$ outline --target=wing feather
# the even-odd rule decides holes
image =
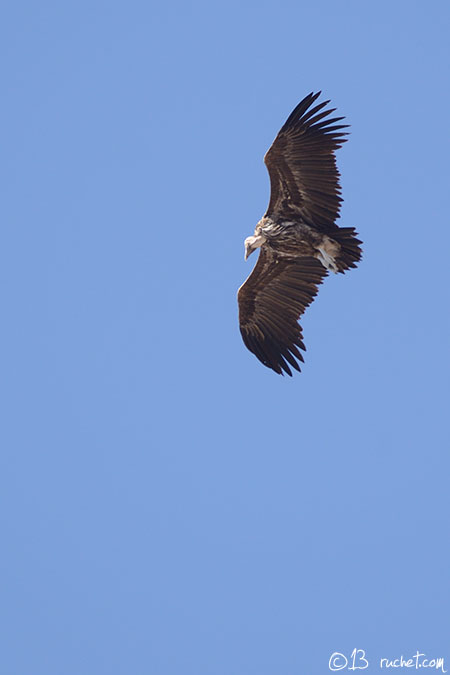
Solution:
[[[299,349],[305,350],[301,327],[298,323],[298,319],[313,300],[327,272],[318,260],[312,257],[294,258],[279,257],[270,247],[262,245],[258,261],[252,273],[238,291],[239,314],[240,328],[243,340],[248,349],[265,365],[278,373],[292,375],[291,367],[300,371],[298,361],[303,361],[303,357]]]
[[[266,215],[275,218],[284,218],[301,217],[303,221],[324,232],[336,229],[335,221],[339,216],[341,197],[341,191],[335,157],[335,151],[345,142],[347,133],[342,131],[349,126],[340,123],[344,117],[328,117],[336,108],[324,109],[329,100],[311,107],[321,93],[310,94],[301,101],[288,118],[264,158],[270,176],[271,188],[271,196]]]

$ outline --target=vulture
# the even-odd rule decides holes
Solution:
[[[300,372],[299,362],[305,361],[300,350],[306,351],[299,319],[316,295],[319,286],[330,271],[342,273],[356,266],[361,257],[360,241],[354,227],[340,227],[336,224],[342,200],[335,152],[346,140],[347,132],[342,131],[350,125],[340,123],[344,117],[329,117],[336,109],[326,107],[330,100],[315,104],[321,92],[308,94],[296,107],[287,119],[264,158],[269,174],[271,191],[269,204],[265,214],[257,224],[253,235],[245,239],[245,260],[255,249],[260,248],[258,261],[251,274],[238,291],[239,318],[240,330],[245,345],[265,366],[282,375],[292,375],[292,368]]]

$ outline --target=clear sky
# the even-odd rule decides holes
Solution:
[[[0,268],[2,297],[1,587],[0,673],[9,675],[326,675],[331,653],[365,649],[370,672],[380,672],[379,658],[421,653],[450,660],[449,337],[449,4],[443,1],[193,2],[19,2],[4,3],[0,25],[2,75],[1,134],[3,227]],[[357,270],[327,279],[302,321],[308,351],[303,372],[290,379],[267,370],[243,346],[237,324],[236,290],[256,263],[256,254],[244,263],[244,241],[266,209],[270,187],[262,157],[290,111],[307,93],[321,89],[347,119],[353,135],[338,155],[344,198],[341,224],[357,228],[364,242],[364,260]]]

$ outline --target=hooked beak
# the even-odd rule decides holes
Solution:
[[[248,258],[255,249],[249,244],[246,244],[245,249],[245,260],[249,259]]]

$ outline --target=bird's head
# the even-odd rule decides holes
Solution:
[[[253,235],[246,238],[244,243],[245,245],[245,260],[247,260],[250,254],[262,245],[267,239],[262,235]]]

